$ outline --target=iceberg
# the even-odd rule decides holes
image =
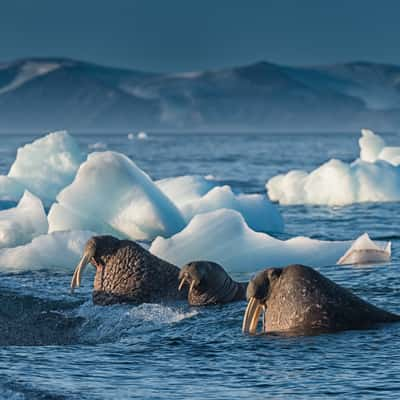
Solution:
[[[346,264],[361,264],[380,263],[389,262],[391,259],[391,242],[388,242],[380,246],[372,241],[367,233],[365,233],[357,239],[343,256],[339,259],[337,263],[341,265]]]
[[[33,195],[26,190],[23,196],[16,207],[0,211],[0,248],[12,247],[30,242],[34,237],[42,234],[47,233],[48,227],[47,219],[44,208],[40,199]]]
[[[57,203],[53,204],[48,215],[49,227],[49,232],[64,230],[90,229],[100,233],[107,233],[136,240],[151,241],[157,236],[170,236],[184,228],[185,222],[180,212],[173,203],[135,163],[121,153],[107,151],[90,153],[87,159],[80,167],[73,182],[61,191],[57,197]]]
[[[39,197],[47,204],[51,204],[60,190],[72,182],[76,172],[84,157],[74,139],[65,131],[51,133],[28,144],[18,149],[16,158],[9,171],[8,176],[0,176],[0,198],[3,199],[18,201],[26,188],[33,194]]]
[[[220,186],[216,186],[216,182],[201,176],[182,176],[180,177],[164,179],[156,182],[159,187],[176,205],[180,210],[187,224],[196,215],[224,208],[236,210],[242,214],[247,224],[253,229],[257,231],[268,232],[282,232],[284,225],[283,220],[277,207],[269,201],[265,195],[255,194],[235,194],[229,185]]]
[[[265,233],[257,232],[249,228],[241,214],[234,210],[223,209],[195,216],[184,230],[169,238],[156,238],[149,249],[153,254],[181,267],[192,260],[206,260],[220,263],[228,272],[254,272],[260,269],[270,267],[282,267],[289,264],[298,263],[316,267],[336,264],[339,259],[346,253],[353,243],[352,241],[327,241],[317,240],[305,237],[297,237],[287,240],[280,240]]]
[[[86,242],[95,233],[86,231],[73,231],[69,232],[58,232],[50,234],[46,234],[36,237],[29,243],[17,247],[0,249],[0,271],[15,272],[19,272],[25,270],[50,269],[56,268],[73,271],[73,269],[79,261]]]
[[[349,164],[336,159],[332,159],[309,173],[301,170],[294,170],[287,173],[278,175],[270,179],[265,185],[270,199],[286,205],[301,204],[309,204],[339,206],[363,202],[377,202],[400,201],[400,147],[387,147],[383,139],[369,130],[363,129],[362,136],[359,141],[360,149],[360,158]]]

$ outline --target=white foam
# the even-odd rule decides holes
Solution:
[[[7,199],[18,200],[18,194],[22,194],[22,188],[26,189],[43,200],[47,204],[51,203],[62,188],[71,183],[80,164],[83,160],[83,156],[75,140],[65,131],[51,133],[28,144],[18,149],[16,158],[10,169],[7,177],[0,177],[0,198]]]
[[[87,231],[72,231],[70,232],[58,232],[39,236],[33,239],[30,243],[16,247],[0,249],[0,271],[16,271],[42,269],[63,269],[72,272],[81,257],[84,246],[86,242],[95,233]]]
[[[293,170],[286,174],[277,175],[269,180],[266,185],[270,199],[287,205],[296,204],[344,205],[361,202],[371,202],[400,201],[400,168],[398,164],[400,160],[400,147],[386,147],[383,139],[369,130],[362,130],[362,136],[359,141],[360,147],[360,158],[349,164],[339,160],[332,159],[309,173],[299,170]]]
[[[195,216],[185,229],[169,239],[159,237],[151,244],[150,251],[155,255],[179,266],[194,260],[207,260],[219,263],[229,272],[253,272],[265,267],[284,266],[294,263],[298,263],[313,266],[333,265],[348,250],[352,243],[351,241],[324,241],[312,239],[305,237],[298,237],[283,241],[261,232],[256,232],[249,228],[241,214],[236,211],[223,209]]]
[[[108,341],[112,341],[126,337],[132,337],[133,334],[145,333],[166,325],[178,323],[185,319],[190,318],[198,314],[197,310],[186,311],[180,307],[170,306],[159,304],[142,304],[137,306],[123,305],[113,305],[105,307],[93,305],[92,301],[88,301],[81,306],[78,310],[77,315],[84,318],[85,320],[80,333],[82,339],[96,343]]]
[[[108,151],[91,153],[86,161],[80,167],[73,183],[64,189],[57,197],[58,203],[52,206],[48,216],[50,232],[61,230],[75,230],[89,227],[99,233],[109,233],[135,240],[151,240],[158,235],[170,236],[182,229],[185,225],[184,219],[179,211],[166,195],[153,183],[149,176],[140,169],[126,156],[115,152]]]
[[[34,237],[42,234],[47,233],[48,227],[47,219],[43,205],[39,198],[26,191],[23,196],[15,208],[0,211],[0,248],[8,247],[12,247],[30,242]]]

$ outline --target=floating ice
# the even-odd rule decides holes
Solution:
[[[150,251],[155,255],[179,266],[194,260],[207,260],[219,263],[230,272],[253,272],[262,268],[277,266],[284,266],[294,263],[299,263],[312,266],[334,265],[353,243],[349,241],[326,241],[316,240],[305,237],[298,237],[283,241],[263,233],[254,231],[248,227],[240,213],[236,211],[223,209],[195,216],[186,228],[169,239],[159,237],[151,244]]]
[[[155,182],[160,189],[173,201],[178,208],[182,210],[187,205],[198,200],[216,186],[216,182],[198,175],[187,175],[162,179]]]
[[[266,185],[269,197],[274,201],[278,201],[282,204],[309,204],[332,205],[345,205],[360,202],[371,202],[400,201],[400,166],[397,166],[400,161],[400,147],[386,147],[383,139],[369,130],[362,129],[362,136],[359,141],[360,147],[360,158],[349,164],[335,159],[331,160],[309,173],[299,170],[293,170],[286,174],[277,175],[269,180]]]
[[[134,140],[135,136],[134,133],[129,133],[127,136],[129,140]]]
[[[166,195],[153,183],[151,179],[128,158],[124,154],[108,151],[99,153],[93,153],[89,155],[87,161],[81,165],[72,184],[64,189],[57,197],[58,203],[54,204],[49,213],[49,232],[63,230],[92,229],[100,233],[109,233],[135,240],[151,240],[158,235],[169,236],[181,230],[185,225],[184,219],[179,211]]]
[[[144,140],[148,139],[148,137],[147,133],[142,131],[143,132],[139,132],[137,136],[138,139],[140,140]]]
[[[95,233],[87,231],[71,231],[69,232],[58,232],[39,236],[33,239],[30,243],[16,247],[10,248],[5,248],[0,250],[0,271],[15,271],[41,269],[59,268],[72,271],[81,257],[84,246],[86,242]]]
[[[343,256],[338,260],[337,264],[366,264],[384,262],[389,262],[391,259],[391,242],[388,242],[381,246],[380,246],[372,241],[367,233],[365,233],[357,239]]]
[[[164,179],[156,182],[160,189],[175,203],[182,213],[187,224],[195,215],[224,208],[237,210],[241,213],[249,226],[256,231],[273,232],[279,232],[283,231],[283,220],[276,206],[271,203],[265,196],[257,194],[234,194],[228,185],[222,186],[216,186],[216,182],[200,176],[182,176],[180,177]]]
[[[23,192],[23,189],[27,189],[32,193],[39,197],[48,204],[54,200],[57,194],[62,188],[71,183],[80,164],[83,160],[83,156],[75,140],[65,131],[61,131],[48,134],[44,137],[37,140],[18,149],[16,158],[10,169],[7,177],[4,176],[0,177],[0,198],[5,199],[19,200]]]
[[[107,144],[103,142],[98,142],[90,144],[89,143],[88,148],[91,150],[103,150],[107,148]]]
[[[39,198],[36,197],[27,191],[26,190],[23,196],[15,208],[0,211],[0,248],[8,247],[12,247],[30,242],[34,237],[42,234],[47,233],[48,227],[47,218],[42,203]]]

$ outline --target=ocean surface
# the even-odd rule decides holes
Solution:
[[[0,399],[312,399],[327,398],[398,399],[400,395],[400,323],[360,331],[352,331],[308,337],[244,336],[240,330],[246,302],[206,308],[193,308],[184,303],[168,304],[119,305],[96,308],[91,301],[91,278],[85,277],[81,291],[72,297],[68,292],[73,265],[70,274],[48,270],[12,274],[0,272],[0,316],[8,313],[10,324],[27,337],[32,329],[41,329],[48,336],[49,346],[14,346],[0,345]],[[256,135],[197,135],[149,134],[148,140],[128,140],[126,135],[76,135],[84,150],[98,142],[126,154],[155,179],[188,174],[212,175],[221,182],[230,184],[236,191],[264,193],[266,180],[278,173],[297,168],[311,170],[332,157],[350,162],[359,156],[358,134],[306,135],[302,134]],[[400,313],[400,258],[399,203],[363,204],[344,207],[298,206],[279,207],[286,223],[285,237],[302,235],[331,240],[352,239],[367,231],[373,239],[392,240],[393,258],[392,263],[367,266],[328,266],[319,269],[322,273],[368,300],[389,310]],[[33,135],[1,135],[0,140],[0,173],[7,173],[19,146],[34,139]],[[400,145],[400,135],[383,135],[388,145]],[[234,278],[245,279],[249,277],[236,274]],[[2,326],[0,332],[7,332],[7,327]]]

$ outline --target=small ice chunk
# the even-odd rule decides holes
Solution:
[[[103,142],[94,142],[96,143],[89,144],[88,147],[91,150],[103,150],[107,148],[107,144]]]
[[[128,137],[129,140],[134,140],[135,136],[134,133],[128,133],[127,137]]]
[[[338,260],[337,264],[343,265],[344,264],[368,264],[375,263],[390,262],[391,258],[391,243],[390,241],[382,245],[379,245],[372,241],[366,232],[357,239],[342,257]]]
[[[172,202],[134,162],[121,153],[107,151],[90,153],[87,160],[81,165],[72,184],[64,189],[57,197],[58,204],[53,205],[49,213],[49,233],[57,230],[82,229],[84,225],[101,233],[112,233],[135,240],[151,240],[158,235],[165,236],[170,236],[179,231],[186,225],[180,212]]]
[[[147,133],[142,131],[143,132],[139,132],[137,136],[138,139],[140,140],[144,140],[148,139],[148,137]]]
[[[0,197],[3,199],[13,197],[20,192],[21,187],[25,188],[35,195],[39,197],[48,204],[52,202],[61,189],[71,183],[80,164],[83,160],[83,156],[75,140],[65,131],[51,133],[28,144],[18,149],[16,158],[9,171],[8,178],[1,176],[0,191]]]
[[[0,211],[0,248],[8,247],[12,247],[30,242],[34,237],[42,234],[47,233],[48,227],[47,218],[42,203],[39,198],[26,191],[23,196],[15,208]]]
[[[36,237],[30,243],[16,247],[0,249],[0,271],[13,271],[17,272],[25,270],[46,269],[60,268],[72,272],[82,255],[82,252],[86,242],[95,233],[86,231],[70,231],[68,232],[58,232],[50,234],[46,234]]]
[[[288,265],[294,263],[299,263],[312,266],[334,265],[338,259],[350,246],[352,242],[332,241],[323,241],[302,237],[298,237],[287,240],[279,240],[267,234],[255,231],[249,228],[241,214],[234,210],[223,209],[195,216],[184,230],[167,239],[159,237],[154,240],[150,248],[151,252],[157,256],[177,265],[181,266],[193,260],[207,260],[219,263],[230,272],[253,272],[263,268]]]

